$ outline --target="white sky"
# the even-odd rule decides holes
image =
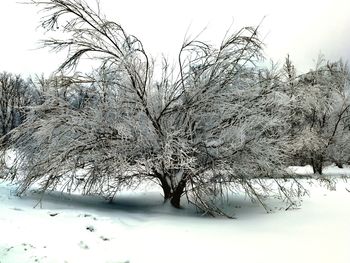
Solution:
[[[271,58],[275,61],[283,63],[284,58],[288,52],[300,71],[304,71],[312,67],[320,51],[329,59],[337,59],[341,57],[350,61],[350,0],[292,0],[288,1],[260,0],[217,0],[213,1],[199,0],[100,0],[102,10],[110,19],[121,23],[128,32],[137,36],[142,40],[146,49],[154,56],[158,56],[163,53],[173,59],[177,53],[187,31],[194,36],[204,28],[208,28],[203,35],[204,39],[218,44],[229,26],[233,23],[233,29],[238,29],[242,26],[256,26],[266,16],[262,26],[261,34],[266,45],[265,53],[267,58]],[[6,71],[25,74],[42,73],[48,74],[57,68],[65,54],[59,54],[50,53],[46,50],[36,50],[39,40],[45,38],[42,30],[38,29],[40,14],[37,13],[38,9],[32,6],[17,4],[15,0],[0,0],[0,71]],[[87,1],[93,4],[95,0]]]

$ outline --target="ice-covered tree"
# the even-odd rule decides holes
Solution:
[[[5,135],[11,130],[16,127],[21,123],[22,123],[25,117],[24,106],[30,105],[31,97],[30,85],[19,75],[14,75],[3,71],[0,75],[0,137]]]
[[[33,108],[33,112],[25,123],[11,133],[12,146],[17,152],[17,158],[9,176],[20,184],[20,192],[24,191],[35,182],[40,181],[43,191],[60,188],[70,191],[80,186],[85,193],[100,194],[111,198],[124,187],[132,187],[148,179],[158,183],[164,191],[164,200],[169,200],[173,206],[180,207],[180,198],[185,195],[187,199],[205,212],[213,214],[221,212],[215,204],[216,198],[223,196],[224,191],[244,189],[250,197],[263,203],[263,196],[272,194],[271,183],[275,184],[275,190],[291,202],[299,192],[294,190],[300,186],[297,182],[284,185],[286,152],[288,141],[280,131],[285,129],[286,124],[284,111],[288,104],[289,97],[278,90],[272,75],[262,76],[254,64],[261,58],[262,44],[258,37],[257,28],[246,27],[225,37],[218,48],[197,39],[187,39],[183,44],[178,56],[177,66],[173,67],[167,60],[163,60],[160,78],[153,77],[154,66],[153,59],[148,55],[139,39],[127,33],[120,24],[107,20],[100,11],[96,12],[81,0],[61,0],[35,1],[31,3],[41,6],[48,13],[41,24],[48,30],[62,28],[68,38],[44,40],[44,45],[58,51],[68,50],[67,58],[60,67],[62,71],[75,68],[81,58],[87,56],[101,62],[100,70],[90,76],[71,78],[71,83],[80,83],[90,90],[82,107],[77,107],[58,96],[48,97],[43,104]]]
[[[326,61],[321,56],[318,61],[315,69],[301,75],[296,75],[295,70],[288,57],[284,66],[285,80],[285,92],[291,97],[290,106],[290,133],[292,140],[292,145],[291,152],[293,159],[297,159],[301,164],[311,164],[315,173],[322,174],[322,168],[326,162],[334,162],[341,166],[349,160],[349,156],[346,145],[349,141],[349,113],[350,109],[349,86],[349,73],[346,65],[341,61],[331,63]]]

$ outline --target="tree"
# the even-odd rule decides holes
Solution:
[[[289,94],[291,101],[291,108],[289,121],[291,121],[291,128],[289,132],[293,141],[291,151],[293,158],[312,165],[314,173],[322,174],[322,169],[325,163],[330,162],[334,162],[341,166],[349,160],[349,156],[346,145],[349,141],[349,113],[350,109],[349,90],[349,73],[346,65],[340,61],[332,63],[328,62],[326,63],[323,57],[320,57],[316,65],[316,69],[299,76],[292,72],[293,67],[288,56],[284,67],[284,71],[287,76],[285,84],[287,94]]]
[[[30,104],[31,96],[29,84],[24,81],[20,75],[13,75],[3,71],[0,75],[0,137],[5,135],[11,130],[16,127],[24,121],[25,116],[24,107]]]
[[[41,5],[48,15],[41,24],[48,30],[63,28],[68,35],[66,40],[50,39],[43,42],[44,46],[59,50],[69,49],[67,58],[60,67],[62,71],[74,69],[82,57],[87,55],[102,63],[98,72],[90,76],[63,77],[73,83],[89,86],[91,96],[82,107],[77,108],[59,97],[50,97],[41,105],[32,109],[36,112],[20,127],[11,132],[12,147],[18,152],[15,166],[18,173],[9,175],[20,183],[20,193],[35,182],[40,180],[43,192],[60,186],[69,191],[81,186],[84,193],[96,193],[111,198],[124,187],[130,187],[146,180],[156,181],[163,190],[165,200],[169,200],[173,206],[179,208],[182,195],[206,213],[223,214],[215,203],[217,198],[223,197],[225,190],[236,191],[243,188],[249,196],[264,205],[263,198],[266,194],[272,194],[271,183],[275,183],[277,192],[293,203],[293,197],[299,193],[300,183],[285,183],[284,176],[292,176],[285,173],[284,166],[287,155],[285,151],[288,142],[278,130],[285,129],[283,110],[288,102],[288,97],[277,90],[273,80],[269,78],[260,78],[255,64],[261,57],[262,44],[258,37],[258,28],[247,27],[226,36],[218,48],[197,39],[187,39],[183,44],[178,56],[178,68],[172,69],[167,60],[163,61],[161,76],[158,81],[153,78],[154,63],[137,37],[127,34],[121,25],[107,20],[100,12],[95,12],[84,2],[77,0],[60,0],[36,1],[32,4]]]

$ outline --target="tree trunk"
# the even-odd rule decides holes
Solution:
[[[172,195],[170,203],[176,208],[181,208],[180,204],[181,200],[181,196],[183,195],[184,191],[184,190],[186,186],[187,179],[185,177],[180,180],[180,181]]]
[[[171,187],[167,181],[163,176],[159,176],[158,178],[160,181],[164,196],[164,201],[169,200],[172,196],[172,191]]]
[[[184,192],[184,190],[186,186],[187,181],[187,177],[183,176],[183,177],[176,186],[177,187],[173,187],[164,176],[158,173],[156,173],[156,177],[160,180],[160,184],[162,188],[164,196],[164,201],[170,200],[170,203],[176,208],[181,208],[181,198]]]
[[[323,161],[323,156],[317,156],[313,158],[312,157],[312,162],[313,172],[316,174],[317,173],[321,175],[322,175]]]

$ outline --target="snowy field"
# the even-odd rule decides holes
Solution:
[[[330,166],[324,171],[328,175],[337,175],[338,182],[336,189],[330,190],[309,179],[303,179],[303,184],[310,190],[310,196],[305,196],[301,208],[285,211],[286,205],[274,200],[267,202],[273,212],[268,213],[260,206],[251,202],[242,195],[234,196],[231,205],[235,213],[236,219],[203,217],[190,208],[177,210],[163,203],[161,195],[156,188],[148,192],[122,193],[113,204],[106,203],[102,198],[54,193],[46,194],[41,203],[39,195],[32,192],[21,198],[15,197],[15,187],[4,182],[0,183],[0,263],[47,262],[54,263],[93,263],[118,262],[141,263],[161,262],[172,263],[192,262],[196,263],[231,262],[245,263],[254,262],[285,263],[289,262],[350,263],[350,183],[341,179],[339,175],[350,175],[350,168],[340,169]],[[302,174],[311,174],[310,167],[292,167],[296,172]]]

